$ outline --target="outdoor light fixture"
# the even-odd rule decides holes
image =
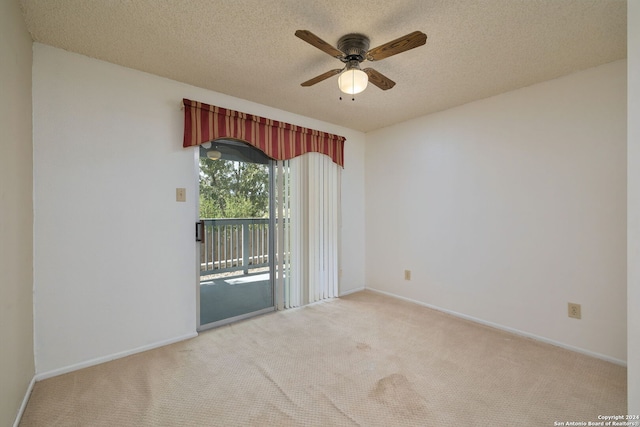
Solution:
[[[345,71],[341,73],[338,79],[338,85],[341,91],[344,93],[352,95],[360,93],[366,89],[368,82],[368,75],[360,69],[358,60],[353,60],[348,63]]]
[[[212,160],[217,160],[221,158],[221,152],[215,149],[213,150],[211,150],[207,151],[207,158],[208,158]]]

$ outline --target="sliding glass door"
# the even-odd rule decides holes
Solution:
[[[218,140],[200,146],[200,195],[199,199],[200,219],[198,226],[199,247],[198,326],[200,330],[217,326],[274,310],[274,298],[272,202],[273,172],[272,161],[260,151],[244,143],[231,140]]]

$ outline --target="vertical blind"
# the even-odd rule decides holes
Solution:
[[[341,168],[326,156],[314,152],[290,160],[277,162],[276,171],[276,199],[277,259],[276,301],[278,309],[297,307],[324,299],[338,296],[340,215],[340,192]]]

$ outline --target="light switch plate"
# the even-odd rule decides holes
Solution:
[[[186,202],[186,189],[184,188],[176,188],[176,201],[179,202]]]

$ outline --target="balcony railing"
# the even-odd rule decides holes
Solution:
[[[255,269],[269,266],[269,220],[265,218],[249,218],[245,219],[200,219],[204,224],[204,241],[201,246],[200,269],[201,276],[230,272],[241,271],[245,274],[249,274],[249,269]]]

